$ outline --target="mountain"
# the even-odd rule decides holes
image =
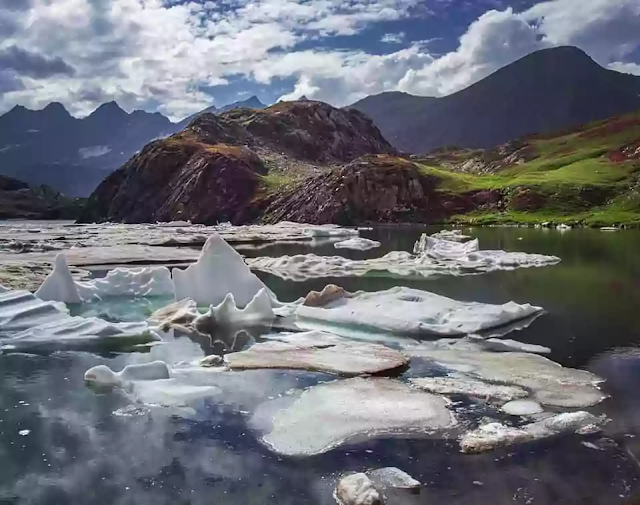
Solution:
[[[368,117],[355,110],[341,110],[321,102],[283,102],[261,110],[242,108],[216,115],[208,113],[197,116],[186,129],[168,138],[150,143],[137,155],[103,181],[90,197],[80,220],[84,222],[101,221],[146,222],[184,220],[208,224],[223,222],[243,223],[255,220],[283,183],[306,178],[367,154],[395,152]]]
[[[17,106],[0,117],[0,170],[5,175],[18,178],[32,185],[46,184],[72,196],[87,196],[105,176],[128,159],[147,142],[154,138],[169,135],[175,131],[175,125],[161,114],[138,111],[127,113],[113,101],[99,107],[87,117],[80,119],[72,117],[60,103],[52,103],[40,111],[35,111]]]
[[[176,131],[184,129],[196,118],[201,115],[206,113],[219,114],[237,109],[241,109],[244,108],[260,110],[268,107],[260,101],[256,96],[254,96],[242,101],[238,101],[218,108],[214,106],[211,106],[180,121],[177,125]]]
[[[47,186],[32,187],[21,181],[0,175],[0,219],[13,219],[17,218],[28,219],[74,219],[78,216],[84,202],[78,199],[68,198]]]
[[[397,148],[409,153],[425,153],[439,147],[454,146],[469,148],[487,148],[533,133],[549,133],[640,109],[640,77],[604,69],[582,51],[574,47],[560,47],[535,52],[499,70],[486,78],[463,90],[443,98],[420,97],[398,92],[392,92],[368,97],[350,106],[370,116],[387,139]]]
[[[176,133],[188,125],[193,117],[175,124],[160,113],[150,113],[139,110],[127,113],[114,102],[104,103],[88,116],[81,119],[71,116],[62,104],[54,102],[36,111],[17,106],[0,117],[0,173],[23,180],[32,185],[49,185],[66,194],[76,196],[88,196],[103,179],[129,159],[150,141]],[[218,109],[210,107],[192,117],[208,112],[219,113],[241,107],[258,108],[266,107],[255,96],[247,100],[228,105]]]

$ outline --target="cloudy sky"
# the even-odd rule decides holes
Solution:
[[[60,101],[76,116],[86,115],[105,101],[116,100],[125,110],[142,109],[161,112],[176,120],[213,104],[220,105],[256,95],[266,103],[305,96],[343,106],[370,94],[394,89],[422,95],[442,96],[460,89],[536,49],[560,45],[577,45],[605,67],[640,75],[640,0],[554,0],[543,2],[519,0],[0,0],[0,114],[17,104],[39,109],[51,101]]]

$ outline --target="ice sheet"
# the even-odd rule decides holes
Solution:
[[[365,330],[382,333],[400,334],[410,336],[428,334],[451,335],[463,335],[497,327],[522,319],[542,311],[541,307],[535,307],[528,304],[521,305],[511,301],[502,305],[494,305],[471,302],[460,302],[429,292],[402,287],[396,287],[385,291],[370,293],[362,292],[333,301],[322,307],[299,306],[296,311],[298,318],[297,325],[303,327],[329,325],[332,332],[348,336],[352,330],[360,331]]]
[[[314,386],[302,393],[292,404],[284,407],[278,399],[261,405],[251,420],[250,425],[263,433],[262,441],[274,451],[284,455],[298,456],[320,454],[346,443],[364,440],[380,436],[396,436],[422,434],[438,435],[456,425],[456,420],[446,406],[446,402],[442,397],[414,390],[405,384],[396,380],[380,378],[353,378]]]
[[[486,383],[463,375],[444,377],[412,378],[408,380],[411,384],[420,389],[434,393],[446,395],[459,394],[480,398],[486,401],[509,402],[516,399],[525,398],[529,395],[528,391],[520,387],[516,386],[503,385]]]

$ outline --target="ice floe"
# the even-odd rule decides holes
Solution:
[[[498,423],[489,423],[463,435],[460,441],[461,451],[467,453],[479,453],[493,450],[497,448],[543,439],[566,432],[574,432],[582,434],[597,432],[605,421],[604,418],[598,417],[586,412],[573,412],[560,414],[519,427],[511,427]]]
[[[462,375],[456,375],[447,377],[436,377],[414,378],[409,379],[409,382],[417,388],[433,393],[446,395],[459,394],[480,398],[486,401],[511,402],[516,399],[526,398],[530,394],[526,389],[516,386],[493,384],[485,382]]]
[[[259,291],[266,289],[265,285],[251,272],[240,255],[217,234],[211,236],[204,246],[197,262],[182,270],[174,268],[172,272],[176,300],[191,298],[199,305],[217,305],[223,302],[228,294],[232,294],[235,302],[239,307],[244,307],[252,301]]]
[[[301,305],[296,310],[298,327],[326,327],[335,333],[348,336],[354,331],[370,331],[411,336],[428,334],[451,335],[464,335],[494,328],[528,317],[542,311],[541,307],[535,307],[528,304],[521,305],[514,302],[498,305],[457,301],[429,292],[402,287],[397,287],[384,291],[370,293],[361,292],[334,300],[321,307]]]
[[[375,272],[386,272],[390,275],[401,277],[422,277],[439,274],[458,275],[474,274],[494,271],[554,265],[560,261],[558,257],[527,253],[487,250],[480,250],[477,239],[466,242],[459,242],[435,238],[423,235],[415,246],[415,255],[405,251],[394,251],[378,258],[354,260],[340,256],[319,256],[314,254],[274,257],[259,257],[246,260],[251,268],[273,274],[287,280],[302,281],[313,278],[327,277],[360,276]]]
[[[306,390],[287,407],[278,400],[267,402],[259,407],[251,420],[251,426],[263,432],[261,440],[276,453],[294,456],[321,454],[343,444],[381,436],[398,436],[435,434],[454,427],[457,423],[451,411],[447,410],[447,402],[443,397],[415,390],[400,381],[383,378],[353,378],[317,385]]]
[[[367,475],[376,486],[384,489],[387,488],[403,489],[412,490],[418,489],[423,485],[418,481],[405,472],[396,467],[386,467],[377,469],[367,472]]]
[[[64,349],[81,349],[90,348],[113,349],[158,340],[158,335],[150,329],[146,323],[112,323],[96,318],[72,317],[56,303],[42,300],[27,291],[5,291],[0,294],[0,344],[3,350],[34,351],[50,351]]]
[[[96,387],[126,387],[130,381],[153,380],[158,380],[170,378],[169,370],[165,362],[159,361],[154,362],[128,365],[121,372],[115,372],[105,365],[99,365],[87,370],[84,376],[84,380],[89,384]]]
[[[511,415],[522,416],[539,414],[544,411],[543,407],[539,403],[529,400],[515,400],[507,403],[501,407],[501,411]]]
[[[346,340],[320,331],[312,331],[298,334],[279,335],[266,342],[255,344],[247,350],[226,355],[225,359],[229,367],[234,370],[268,368],[299,369],[313,371],[326,372],[349,376],[369,374],[377,374],[394,370],[407,365],[410,359],[400,352],[383,345]]]
[[[607,397],[597,386],[603,380],[587,371],[564,367],[542,356],[534,354],[518,352],[503,353],[482,351],[471,351],[467,349],[436,349],[428,345],[420,345],[405,348],[403,352],[410,355],[430,360],[450,371],[466,374],[470,377],[491,383],[517,386],[532,391],[532,399],[545,406],[565,408],[583,408],[596,405]]]
[[[377,248],[381,246],[380,242],[360,237],[356,237],[344,241],[338,242],[334,244],[334,248],[339,249],[350,249],[364,251]]]
[[[118,268],[109,271],[105,277],[86,281],[74,281],[64,255],[60,254],[56,257],[53,270],[47,277],[35,294],[35,295],[43,300],[70,303],[80,303],[101,300],[105,298],[126,296],[131,297],[143,297],[164,296],[172,294],[174,287],[169,270],[164,267],[132,268]]]

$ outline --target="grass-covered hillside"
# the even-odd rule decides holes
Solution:
[[[527,223],[548,221],[600,226],[620,224],[640,226],[640,112],[589,124],[573,131],[547,137],[531,137],[509,143],[492,150],[462,150],[454,148],[444,148],[414,159],[424,173],[441,179],[437,191],[455,196],[475,191],[486,191],[486,204],[471,213],[453,216],[452,220],[478,224],[503,223]]]

